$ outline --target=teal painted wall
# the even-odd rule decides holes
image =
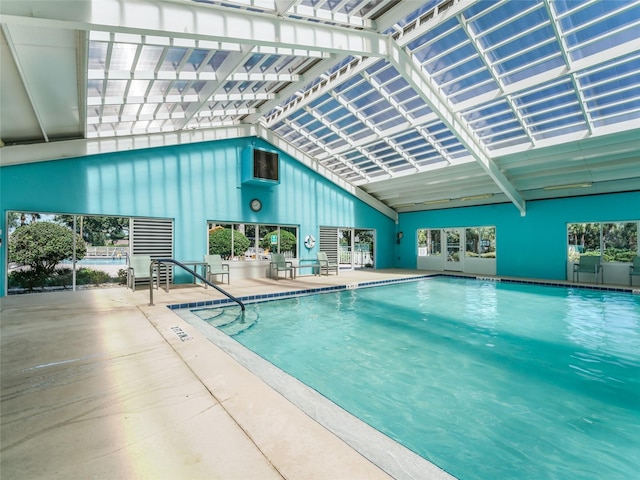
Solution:
[[[5,220],[7,211],[66,213],[174,218],[174,250],[176,259],[200,259],[207,249],[207,220],[271,224],[299,225],[299,252],[302,257],[313,256],[316,250],[308,251],[302,243],[305,235],[310,234],[319,239],[319,225],[376,229],[376,266],[380,268],[393,267],[395,222],[280,151],[280,185],[269,188],[241,184],[241,150],[253,141],[259,147],[274,148],[260,139],[234,139],[228,140],[122,152],[4,167],[0,168],[0,209]],[[7,234],[3,226],[0,285],[0,292],[5,292]],[[261,198],[264,208],[256,214],[249,209],[251,198]]]
[[[567,244],[566,227],[568,223],[610,221],[640,221],[640,191],[624,193],[596,195],[559,199],[526,202],[526,216],[522,217],[515,206],[508,204],[460,208],[399,214],[398,230],[404,232],[404,237],[397,249],[397,265],[402,268],[415,268],[417,252],[417,229],[422,228],[458,227],[496,225],[497,265],[497,275],[560,280],[566,279]]]

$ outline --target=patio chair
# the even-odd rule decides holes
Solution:
[[[274,271],[275,273],[275,279],[279,281],[279,273],[284,270],[285,273],[285,279],[286,277],[286,272],[289,272],[290,278],[295,280],[295,268],[291,262],[286,260],[283,254],[271,253],[270,274],[271,278],[274,278]]]
[[[573,266],[573,281],[579,281],[579,274],[584,273],[595,274],[595,283],[598,284],[598,275],[602,272],[601,257],[599,256],[595,256],[581,255],[579,258],[579,262]]]
[[[224,283],[224,276],[227,275],[227,283],[230,284],[229,268],[229,264],[223,264],[222,260],[220,255],[204,255],[204,260],[207,264],[206,269],[206,278],[210,281],[212,281],[211,277],[216,277],[221,274],[222,278],[222,283]]]
[[[159,279],[157,266],[154,266],[150,276],[150,267],[152,260],[150,255],[129,255],[129,262],[127,270],[127,286],[135,292],[136,282],[139,279],[148,279],[153,283],[155,279],[155,284],[156,288],[159,288]]]
[[[320,272],[326,272],[327,277],[329,274],[329,270],[335,270],[337,276],[338,275],[339,269],[339,265],[336,263],[330,262],[326,253],[327,252],[317,252],[316,254],[318,262],[320,266]]]
[[[630,272],[629,274],[630,278],[629,282],[631,287],[633,284],[633,277],[636,276],[640,276],[640,256],[636,256],[633,260],[632,266],[631,264],[630,267]]]

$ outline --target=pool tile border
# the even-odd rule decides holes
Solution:
[[[434,273],[409,277],[354,283],[309,289],[236,297],[242,302],[248,304],[280,299],[304,296],[323,293],[328,293],[357,288],[364,288],[390,284],[410,282],[429,278],[446,277],[506,283],[535,285],[614,292],[631,294],[636,291],[631,287],[617,287],[541,281],[509,278],[466,275],[451,273]],[[222,307],[237,303],[229,298],[211,300],[167,305],[169,309],[173,310],[212,307]]]

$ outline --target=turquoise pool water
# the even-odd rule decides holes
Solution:
[[[420,281],[248,305],[247,317],[258,321],[218,327],[250,349],[319,392],[343,408],[460,479],[636,479],[640,468],[640,295],[446,278],[436,278]],[[238,315],[235,307],[228,311],[209,320],[213,326],[224,324]]]

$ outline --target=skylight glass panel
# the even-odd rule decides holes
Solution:
[[[348,98],[351,97],[351,103],[356,109],[361,110],[368,106],[373,105],[378,102],[382,101],[383,98],[378,92],[371,90],[366,95],[358,97],[354,99],[351,95],[352,92],[349,92],[343,95]]]
[[[110,80],[106,82],[106,89],[104,95],[106,97],[121,97],[124,95],[128,82],[124,80]]]
[[[154,115],[157,108],[157,104],[150,104],[146,103],[145,105],[144,103],[140,112],[141,115]]]
[[[408,24],[412,22],[426,13],[434,9],[438,4],[442,0],[430,0],[423,4],[415,11],[409,15],[405,19],[401,19],[397,24],[401,27]]]
[[[135,70],[139,72],[148,71],[155,71],[161,56],[165,48],[161,47],[152,45],[143,45],[141,49],[141,53],[135,66]]]
[[[190,55],[184,68],[184,70],[189,71],[197,71],[200,67],[209,54],[209,50],[201,49],[195,49]]]
[[[603,21],[596,22],[566,34],[566,40],[572,59],[578,59],[586,57],[607,49],[616,47],[627,42],[637,41],[640,36],[640,25],[638,21],[640,17],[640,5],[626,9],[627,2],[620,1],[598,2],[562,20],[561,25],[579,25],[604,17]],[[623,10],[616,14],[605,17],[612,10]],[[609,33],[619,30],[615,33]]]
[[[365,17],[371,12],[375,10],[379,5],[385,2],[390,1],[388,0],[372,0],[362,6],[359,12],[360,16]]]
[[[486,106],[480,107],[469,112],[463,114],[464,118],[470,123],[476,120],[486,120],[487,118],[495,116],[509,110],[509,105],[503,100],[501,100],[490,104]]]
[[[149,96],[161,97],[165,95],[165,93],[171,84],[171,82],[166,80],[157,80],[153,82],[153,83],[149,92]]]
[[[386,84],[393,81],[398,81],[401,77],[395,69],[390,66],[387,68],[383,68],[381,69],[371,68],[366,71],[370,75],[375,79],[377,83],[381,85]],[[384,62],[378,62],[374,67],[380,65],[384,65]]]
[[[574,124],[560,127],[560,128],[550,125],[542,126],[536,129],[535,136],[536,139],[541,140],[569,134],[573,133],[582,132],[586,131],[585,125],[581,123],[577,123],[579,124]]]
[[[109,71],[128,71],[132,70],[132,66],[135,55],[137,49],[137,45],[127,44],[120,44],[116,43],[113,44],[109,67]]]
[[[511,41],[507,43],[503,43],[505,39],[511,38],[509,37],[498,37],[493,42],[488,38],[483,38],[483,42],[488,47],[487,56],[492,62],[498,62],[504,59],[515,55],[519,55],[522,51],[533,48],[539,48],[540,45],[550,42],[556,42],[554,31],[550,24],[545,24],[523,36],[519,36],[515,41]],[[495,44],[499,44],[496,48],[492,48]],[[559,47],[556,48],[559,52]]]
[[[165,71],[176,71],[180,64],[188,49],[181,47],[169,47],[162,63],[160,70]]]
[[[106,65],[106,57],[108,49],[108,44],[105,42],[89,41],[88,64],[88,68],[91,70],[104,70]]]
[[[471,44],[467,43],[454,50],[449,52],[445,55],[432,61],[428,61],[423,64],[424,68],[433,75],[436,75],[440,72],[449,70],[457,64],[462,64],[466,66],[469,62],[475,62],[469,69],[469,71],[479,67],[483,64],[479,59],[477,51]],[[450,41],[456,42],[454,40],[450,40],[450,37],[446,37],[443,41],[438,43],[446,43]],[[466,34],[460,29],[461,33],[466,36]],[[451,43],[447,46],[450,47]]]
[[[484,69],[476,73],[459,80],[443,86],[442,87],[444,93],[451,97],[452,102],[456,103],[472,96],[476,96],[491,91],[496,90],[498,86],[487,69]],[[476,87],[471,90],[469,95],[465,97],[462,93],[458,96],[457,92],[463,92],[470,89],[470,87]]]
[[[529,30],[535,26],[542,26],[549,23],[549,18],[542,4],[536,2],[540,7],[525,15],[508,22],[501,27],[485,34],[483,32],[487,29],[481,25],[485,25],[487,19],[491,21],[489,28],[501,22],[493,17],[499,12],[503,10],[516,10],[515,14],[527,9],[523,7],[530,7],[531,3],[520,0],[516,2],[506,2],[505,6],[495,10],[488,15],[482,17],[475,22],[479,28],[483,46],[489,48],[504,41],[506,39],[516,36],[518,39],[512,43],[515,52],[518,47],[525,48],[533,44],[538,43],[546,38],[554,38],[555,36],[552,28],[539,29],[531,33],[524,37],[517,37],[522,32]]]
[[[519,78],[525,78],[548,70],[552,68],[565,65],[564,60],[556,43],[549,43],[532,50],[528,51],[510,59],[510,60],[496,64],[496,67],[499,73],[504,76],[504,80],[508,83],[515,81]],[[516,73],[511,73],[517,69],[521,70]],[[540,63],[539,60],[545,60]]]
[[[536,0],[520,0],[516,1],[506,1],[500,6],[483,15],[478,16],[472,23],[475,33],[483,32],[493,28],[497,25],[504,23],[507,27],[513,20],[518,18],[524,12],[533,7],[537,7],[533,13],[530,12],[527,16],[533,14],[537,16],[531,18],[539,20],[536,22],[532,22],[525,26],[525,29],[535,24],[539,23],[540,19],[544,17],[544,5]],[[512,29],[504,31],[503,38],[507,38],[512,35],[518,32]]]
[[[460,25],[455,17],[433,28],[428,30],[425,34],[410,42],[407,46],[410,52],[415,54],[417,49],[421,49],[426,46],[432,41],[442,35],[454,29],[460,29]],[[422,58],[426,58],[427,54]]]
[[[625,116],[632,112],[636,112],[640,111],[640,97],[636,96],[636,98],[621,103],[608,106],[593,106],[589,105],[589,113],[596,119],[604,117],[621,116]],[[633,119],[637,117],[629,117]]]
[[[605,117],[601,118],[596,118],[593,120],[594,126],[598,128],[622,122],[630,122],[635,125],[640,119],[640,109],[636,109],[636,110],[623,113],[618,115]]]
[[[128,92],[128,97],[144,97],[146,93],[149,86],[150,80],[131,80]]]
[[[629,77],[638,80],[640,73],[640,56],[637,54],[627,59],[610,62],[610,66],[600,67],[598,69],[581,72],[578,76],[580,84],[584,86],[588,86],[609,80],[613,82],[619,81],[619,79]]]
[[[225,51],[217,51],[208,62],[208,66],[214,71],[217,71],[224,62],[230,53],[231,52]]]
[[[339,129],[344,131],[348,135],[352,134],[361,130],[366,127],[353,115],[349,114],[350,115],[346,115],[340,119],[332,122],[333,125]]]
[[[247,71],[247,72],[251,70],[264,58],[264,54],[253,53],[249,58],[243,65],[244,70]]]
[[[475,58],[469,57],[464,62],[453,68],[449,69],[442,73],[433,73],[433,79],[439,84],[454,82],[458,79],[465,78],[461,81],[456,83],[458,84],[458,88],[462,89],[470,85],[470,77],[466,77],[468,73],[484,68],[484,63],[476,56]]]
[[[103,80],[87,80],[87,97],[96,97],[101,98],[104,84]]]
[[[625,77],[618,77],[614,78],[609,81],[604,81],[600,83],[593,83],[592,86],[587,87],[583,87],[582,91],[585,97],[589,98],[596,95],[602,95],[606,93],[627,89],[631,87],[636,87],[640,89],[640,70],[637,75],[628,75]],[[619,97],[624,98],[625,94],[621,93]],[[581,77],[580,82],[582,84],[585,79]],[[584,82],[588,84],[588,80]]]

